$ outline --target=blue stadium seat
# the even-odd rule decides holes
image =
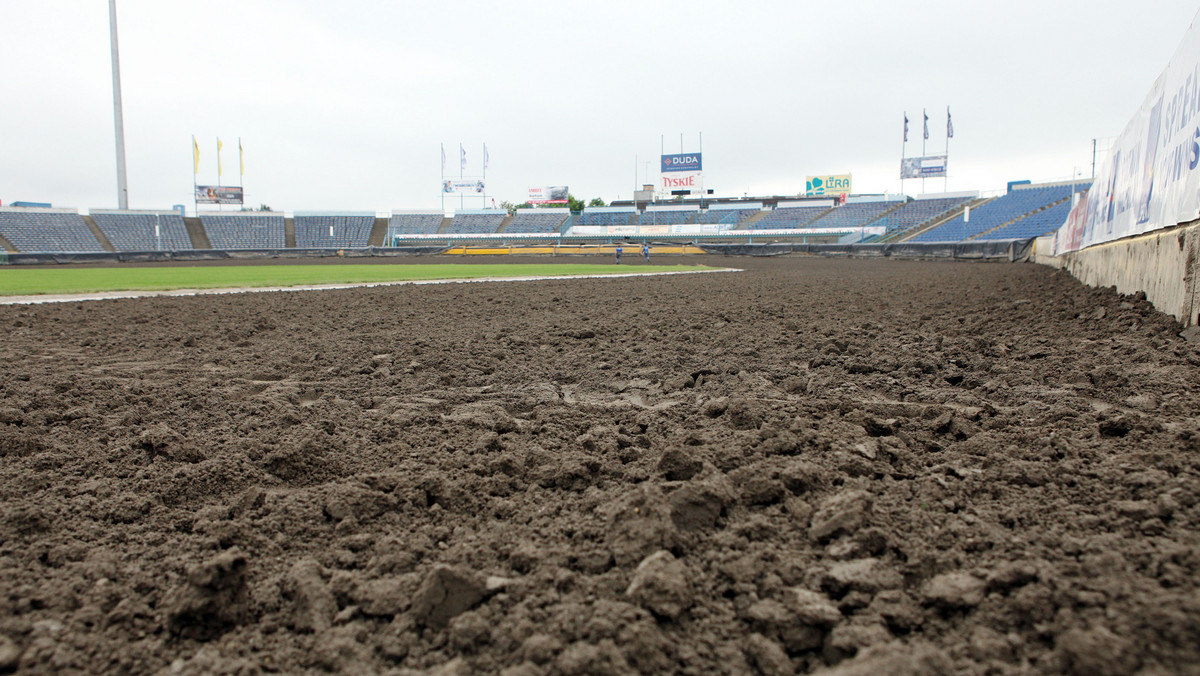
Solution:
[[[479,211],[458,211],[446,230],[447,234],[491,234],[496,232],[507,215],[507,211],[497,210],[483,210]]]
[[[20,252],[76,252],[103,251],[103,247],[77,212],[65,210],[10,207],[0,208],[0,233]]]
[[[297,248],[359,248],[366,247],[375,221],[374,215],[354,214],[303,214],[297,213],[293,220]]]
[[[267,214],[202,214],[200,217],[213,249],[281,249],[286,247],[285,220],[282,214],[271,213]]]
[[[108,239],[116,251],[173,251],[192,250],[193,246],[182,217],[178,212],[92,211],[90,215],[96,224]]]
[[[517,209],[513,219],[506,228],[505,232],[512,233],[542,233],[555,234],[559,233],[564,223],[570,215],[569,209]]]
[[[968,222],[962,214],[945,223],[920,234],[907,241],[918,242],[954,242],[966,240],[985,232],[1025,217],[1069,198],[1074,191],[1086,189],[1090,184],[1083,183],[1021,188],[1016,188],[1004,195],[970,210]]]

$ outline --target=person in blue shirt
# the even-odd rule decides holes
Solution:
[[[623,248],[621,244],[617,244],[615,251],[616,264],[621,264],[621,257],[623,252]]]
[[[649,263],[650,259],[650,249],[648,243],[644,242],[642,246],[642,253],[644,260],[644,262]]]

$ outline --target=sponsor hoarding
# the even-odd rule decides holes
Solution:
[[[243,204],[243,191],[242,187],[227,186],[195,186],[195,200],[197,203],[214,204]]]
[[[945,177],[947,172],[947,155],[942,155],[907,158],[902,159],[901,179]]]
[[[1062,253],[1195,220],[1200,216],[1200,22],[1193,20],[1180,46],[1164,71],[1154,83],[1139,109],[1112,146],[1107,158],[1097,164],[1095,178],[1085,200],[1086,214],[1081,225],[1073,223],[1074,213],[1057,237],[1058,252]],[[1096,74],[1098,79],[1116,79],[1116,74]],[[1077,236],[1071,228],[1080,230]]]
[[[532,187],[528,189],[528,196],[527,203],[532,204],[565,204],[569,203],[568,197],[569,191],[567,186],[552,186],[550,187]]]
[[[484,181],[477,179],[462,179],[460,180],[444,180],[442,184],[442,192],[449,194],[482,194],[485,188]]]
[[[702,170],[702,153],[685,153],[681,154],[661,155],[661,171],[665,173],[676,172],[698,172]]]
[[[808,196],[817,196],[847,194],[851,193],[851,174],[833,175],[811,176],[806,178],[806,192]]]

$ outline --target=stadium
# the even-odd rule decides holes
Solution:
[[[565,185],[528,189],[528,205],[466,208],[485,181],[453,166],[427,171],[444,208],[340,209],[250,210],[242,186],[200,185],[194,160],[189,205],[129,208],[121,148],[117,207],[74,208],[26,202],[0,206],[0,581],[0,673],[243,674],[286,673],[479,674],[1195,674],[1200,660],[1200,278],[1200,86],[1200,23],[1193,22],[1128,123],[1097,157],[1094,174],[1034,182],[1014,174],[1002,190],[946,190],[948,150],[902,156],[900,185],[941,184],[942,192],[891,192],[850,174],[809,175],[802,191],[708,192],[722,170],[710,155],[661,151],[657,183],[638,183],[630,198],[564,205]]]

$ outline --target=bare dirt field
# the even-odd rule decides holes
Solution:
[[[383,288],[0,307],[0,672],[248,674],[260,673],[789,674],[829,669],[836,674],[1200,673],[1200,351],[1146,301],[1085,288],[1064,274],[1033,265],[851,260],[710,258],[702,262],[747,269],[731,274]]]

